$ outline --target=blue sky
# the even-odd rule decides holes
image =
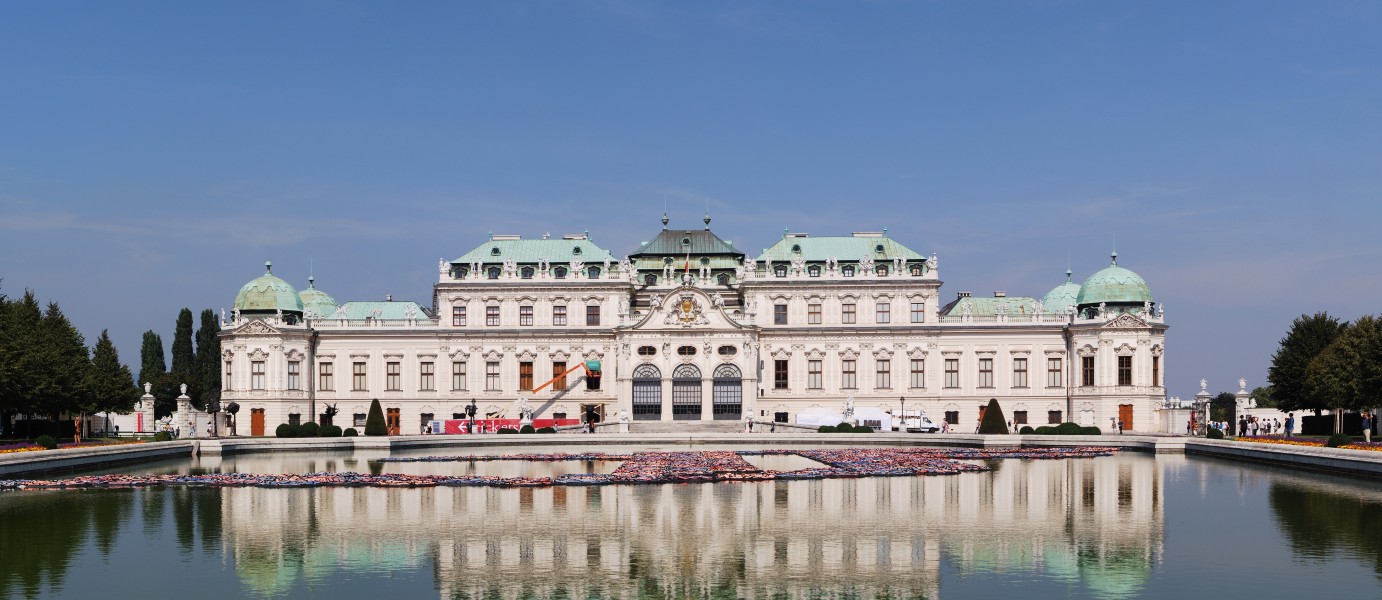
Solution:
[[[60,303],[90,340],[109,327],[124,360],[137,365],[140,333],[156,328],[169,344],[177,310],[229,307],[236,291],[272,258],[275,272],[302,288],[312,264],[320,287],[340,300],[413,299],[428,305],[438,257],[458,257],[492,232],[533,236],[589,230],[595,241],[622,256],[655,234],[665,202],[675,225],[696,226],[708,207],[716,231],[749,252],[768,247],[785,227],[820,235],[882,228],[920,253],[938,253],[945,300],[959,291],[1040,295],[1061,281],[1069,255],[1078,280],[1105,266],[1116,234],[1120,263],[1141,273],[1167,309],[1169,394],[1189,397],[1202,376],[1224,391],[1240,376],[1260,386],[1277,341],[1294,316],[1323,309],[1347,318],[1378,311],[1382,167],[1382,4],[1370,2],[667,2],[10,3],[0,7],[0,277],[9,296],[28,288]]]

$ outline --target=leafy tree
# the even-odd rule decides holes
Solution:
[[[177,412],[177,398],[180,394],[180,380],[174,373],[161,373],[148,382],[153,384],[151,392],[155,397],[154,407],[155,411],[155,418],[159,419]]]
[[[1275,408],[1277,404],[1274,387],[1270,386],[1260,386],[1255,388],[1251,391],[1251,395],[1256,403],[1257,406],[1265,408]]]
[[[108,412],[127,413],[131,411],[140,394],[128,367],[120,363],[117,350],[109,338],[107,331],[103,330],[93,351],[92,366],[89,372],[88,385],[90,400],[84,408],[91,412]]]
[[[990,400],[989,404],[985,410],[979,429],[979,434],[1008,434],[1009,432],[1004,415],[998,402],[995,398]]]
[[[200,315],[200,324],[196,334],[195,367],[197,386],[200,396],[199,400],[203,407],[214,401],[219,401],[222,387],[220,361],[219,321],[211,309],[204,309]]]
[[[381,405],[378,399],[373,399],[368,412],[364,434],[367,436],[383,436],[388,435],[388,431],[387,426]]]
[[[189,388],[188,394],[193,400],[193,405],[198,408],[202,408],[197,398],[199,385],[195,365],[196,361],[193,343],[193,316],[189,308],[183,308],[179,313],[176,324],[172,349],[172,361],[170,372],[178,378],[178,383],[186,383]]]
[[[164,347],[160,336],[154,330],[147,330],[143,335],[141,349],[141,367],[139,373],[139,383],[147,382],[153,383],[154,379],[167,371],[164,353]]]
[[[1228,392],[1221,392],[1211,399],[1210,404],[1210,418],[1214,421],[1219,421],[1230,422],[1232,427],[1231,431],[1237,427],[1235,418],[1236,412],[1236,398],[1235,394]]]
[[[1311,362],[1307,369],[1307,386],[1310,396],[1335,411],[1335,432],[1341,431],[1343,411],[1372,407],[1382,395],[1382,320],[1364,315],[1348,327]]]
[[[1268,380],[1273,389],[1278,408],[1284,411],[1313,410],[1317,416],[1320,410],[1327,407],[1327,399],[1310,396],[1311,387],[1307,383],[1307,370],[1311,362],[1342,333],[1347,326],[1324,311],[1311,316],[1303,315],[1294,320],[1285,337],[1280,340],[1278,350],[1274,355],[1268,373]]]

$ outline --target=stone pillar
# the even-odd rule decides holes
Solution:
[[[136,432],[148,432],[155,431],[155,403],[156,399],[151,393],[151,383],[145,383],[144,388],[145,392],[141,397],[136,406]]]
[[[673,420],[672,405],[672,385],[670,373],[664,373],[661,380],[661,400],[662,404],[661,421],[669,421]]]
[[[177,397],[177,412],[174,422],[174,426],[180,429],[180,437],[194,437],[193,432],[197,429],[196,424],[197,412],[192,408],[190,397],[186,394],[187,388],[187,384],[181,384],[180,389],[181,395]]]
[[[708,372],[703,370],[701,383],[702,399],[702,409],[701,420],[706,421],[714,420],[713,405],[713,372]]]

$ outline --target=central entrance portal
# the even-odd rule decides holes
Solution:
[[[672,407],[674,420],[700,420],[702,415],[701,382],[701,371],[694,365],[684,364],[677,367],[673,372]]]

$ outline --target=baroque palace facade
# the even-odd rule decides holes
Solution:
[[[430,306],[410,301],[337,302],[310,282],[301,292],[269,271],[242,287],[222,328],[224,400],[241,404],[241,433],[264,435],[280,423],[322,421],[327,405],[338,408],[335,425],[362,426],[371,399],[380,399],[393,433],[419,433],[434,419],[459,419],[474,402],[478,418],[518,417],[515,402],[522,397],[538,418],[575,418],[592,409],[608,420],[625,410],[633,420],[744,420],[792,422],[805,411],[838,412],[848,396],[862,409],[926,414],[970,432],[990,398],[997,398],[1012,421],[1035,425],[1071,421],[1104,427],[1120,417],[1130,430],[1155,431],[1153,414],[1164,402],[1164,319],[1144,280],[1116,262],[1079,284],[1067,279],[1042,297],[959,295],[942,304],[937,257],[918,254],[877,231],[825,238],[790,232],[755,258],[705,228],[670,229],[665,215],[661,232],[621,260],[582,234],[532,240],[496,235],[452,261],[440,260]],[[578,366],[599,364],[598,382]]]

